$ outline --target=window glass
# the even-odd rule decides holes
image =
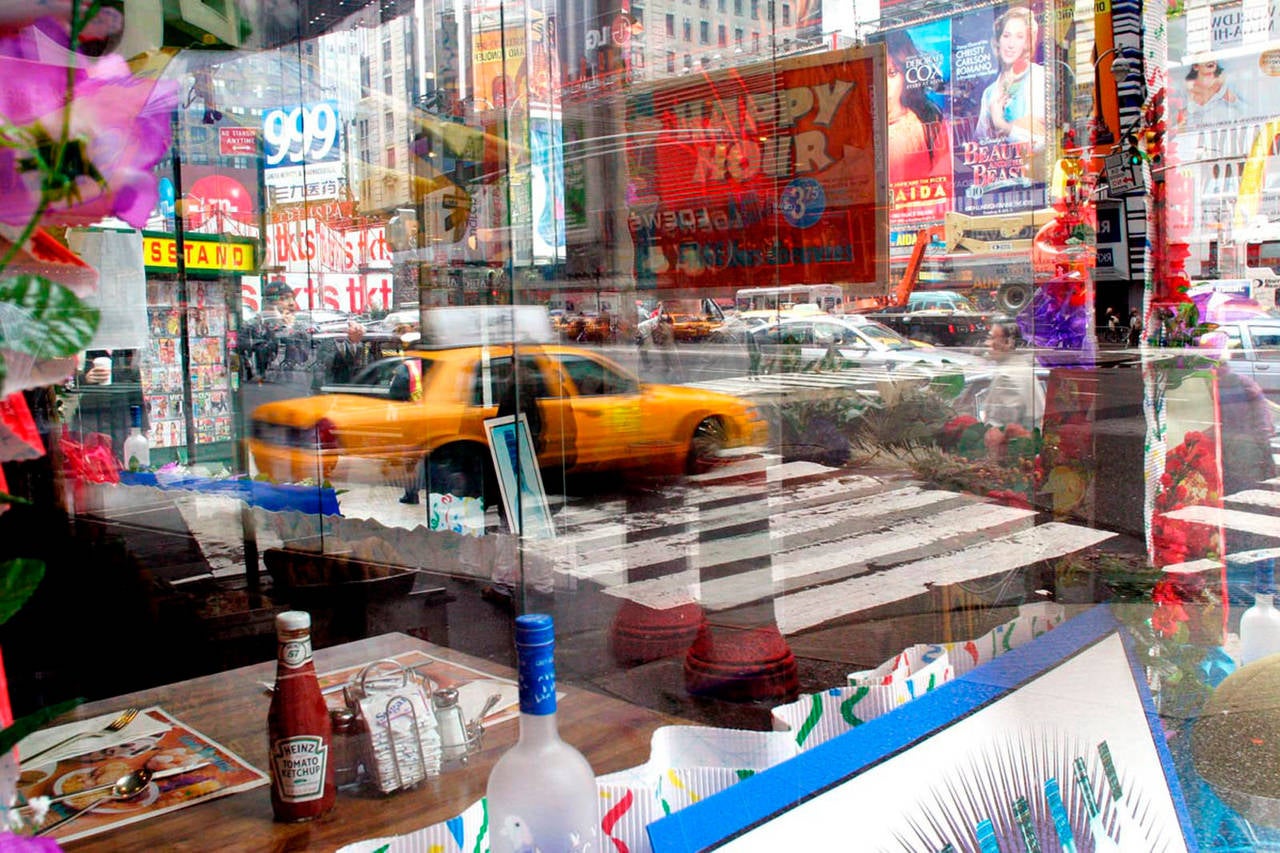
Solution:
[[[632,394],[637,392],[638,388],[634,379],[600,362],[584,357],[560,355],[557,359],[581,396],[591,396]]]
[[[1275,50],[1255,2],[1243,34],[1231,26],[1237,3],[1171,3],[1155,29],[1136,3],[1079,18],[1089,4],[883,4],[851,29],[842,4],[773,0],[592,4],[551,0],[112,1],[99,22],[67,23],[104,5],[60,0],[0,12],[0,61],[29,70],[0,77],[0,411],[0,588],[19,589],[11,571],[44,573],[31,598],[0,624],[1,679],[16,717],[84,695],[83,718],[157,703],[261,769],[272,766],[261,732],[280,612],[306,610],[320,671],[458,656],[494,679],[461,691],[469,716],[513,671],[512,617],[538,611],[555,616],[565,740],[586,745],[596,773],[646,765],[651,731],[670,722],[789,732],[800,753],[874,715],[895,715],[907,696],[1099,611],[1126,623],[1137,678],[1146,680],[1203,849],[1280,848],[1257,815],[1276,797],[1274,762],[1251,760],[1248,737],[1228,736],[1218,780],[1196,745],[1246,671],[1278,534],[1280,170]],[[1141,695],[1085,671],[1072,678],[1099,695],[1056,696],[1037,707],[1088,707],[1043,737],[1044,719],[1007,720],[1036,777],[1020,786],[1047,845],[1045,779],[1058,778],[1072,831],[1088,832],[1077,758],[1105,809],[1080,850],[1117,845],[1179,850],[1174,822],[1143,823],[1169,777],[1127,749],[1146,724],[1111,734],[1118,705]],[[483,776],[519,723],[507,706],[485,722],[485,749],[385,808],[368,783],[344,787],[323,841],[334,848],[455,819],[484,795]],[[1019,834],[1008,796],[972,815],[951,809],[864,847],[963,848],[937,827]],[[219,813],[245,849],[307,847],[307,826],[269,822],[262,789]],[[26,762],[22,796],[59,795],[68,768]],[[104,831],[101,848],[150,849],[150,819]],[[198,806],[169,814],[174,837],[200,838],[213,822]],[[138,637],[123,654],[87,656],[85,639],[121,635]],[[936,790],[978,796],[977,788],[938,768]],[[523,411],[529,441],[484,420]],[[88,74],[67,100],[62,51]],[[121,774],[86,754],[67,761],[109,781]],[[617,837],[603,847],[646,849],[649,839]],[[1104,741],[1126,790],[1111,792]],[[103,810],[79,820],[91,832],[113,818]],[[457,675],[422,665],[446,689]]]

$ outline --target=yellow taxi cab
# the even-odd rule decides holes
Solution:
[[[721,321],[709,315],[698,314],[672,313],[674,339],[678,342],[697,343],[706,340],[723,325]]]
[[[652,472],[701,471],[723,460],[726,449],[765,445],[768,426],[757,410],[737,397],[686,387],[642,383],[632,372],[593,350],[553,343],[556,334],[544,310],[533,306],[439,308],[427,312],[422,339],[405,353],[367,365],[347,386],[323,386],[324,394],[263,404],[254,410],[249,449],[260,472],[282,481],[328,478],[343,456],[381,460],[388,470],[405,475],[424,459],[429,490],[481,496],[494,482],[484,420],[497,416],[503,399],[515,394],[525,412],[536,399],[539,436],[535,435],[539,467],[569,473],[640,468]]]

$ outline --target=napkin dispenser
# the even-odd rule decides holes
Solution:
[[[381,793],[390,793],[417,785],[429,776],[439,775],[441,766],[443,745],[428,689],[411,675],[411,671],[392,660],[381,660],[367,665],[344,691],[347,703],[361,721],[358,729],[364,734],[362,748],[370,781]]]

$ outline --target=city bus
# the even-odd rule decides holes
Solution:
[[[798,305],[812,305],[822,312],[834,311],[841,314],[844,309],[844,296],[841,286],[832,284],[820,284],[810,285],[798,284],[773,287],[746,288],[738,291],[735,297],[735,308],[740,313],[752,311],[790,311]]]

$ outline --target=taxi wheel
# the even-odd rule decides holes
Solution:
[[[727,446],[728,440],[726,427],[722,420],[712,416],[701,421],[694,430],[687,459],[687,469],[690,474],[704,473],[723,463],[718,454]]]

